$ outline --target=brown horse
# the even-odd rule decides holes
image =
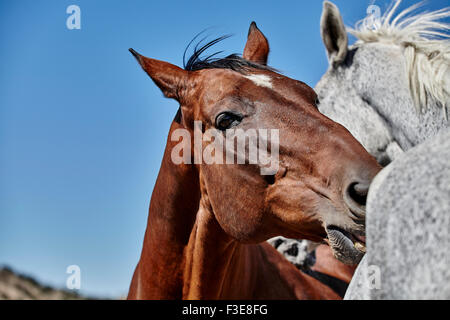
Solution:
[[[306,84],[286,77],[266,66],[269,47],[266,38],[252,22],[242,58],[234,55],[221,59],[200,59],[197,51],[184,70],[166,62],[147,58],[130,49],[144,70],[167,97],[176,99],[180,104],[180,109],[172,124],[160,170],[152,195],[142,253],[130,286],[128,299],[336,299],[340,298],[333,290],[314,278],[298,270],[264,240],[278,235],[329,243],[336,257],[347,263],[356,264],[363,254],[353,246],[364,232],[365,197],[371,180],[381,168],[377,163],[345,128],[322,115],[317,109],[315,92]],[[215,128],[224,131],[233,128],[249,129],[274,128],[279,130],[279,169],[274,175],[261,175],[261,164],[190,164],[194,162],[175,164],[172,158],[172,150],[181,143],[191,148],[191,140],[171,141],[172,133],[177,129],[187,130],[190,136],[194,135],[194,121],[201,121],[204,130]],[[331,264],[341,263],[330,256]],[[211,142],[203,141],[201,147],[205,147]],[[340,277],[348,280],[348,272]],[[194,158],[193,152],[188,158]]]

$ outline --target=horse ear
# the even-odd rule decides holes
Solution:
[[[260,64],[265,65],[267,64],[268,57],[269,51],[269,45],[268,41],[261,31],[258,28],[255,22],[252,22],[249,28],[248,36],[246,45],[244,49],[243,56],[244,59]]]
[[[188,71],[182,69],[172,64],[143,56],[138,53],[134,50],[130,48],[129,50],[137,60],[143,69],[160,89],[167,98],[173,98],[180,101],[181,97],[180,95],[184,90],[188,76]]]
[[[347,56],[348,46],[348,39],[342,17],[336,5],[326,0],[323,4],[323,10],[321,20],[321,36],[327,50],[328,58],[331,65],[335,67],[343,62]]]

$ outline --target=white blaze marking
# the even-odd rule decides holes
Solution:
[[[261,74],[256,74],[252,75],[244,76],[246,78],[254,82],[256,85],[269,88],[272,88],[272,84],[271,79],[269,76]]]

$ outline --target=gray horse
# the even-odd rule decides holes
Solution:
[[[450,16],[449,8],[433,12],[414,14],[419,4],[396,14],[396,10],[401,1],[397,0],[391,8],[381,17],[370,16],[361,21],[354,29],[348,29],[358,40],[355,45],[348,47],[348,37],[337,6],[325,1],[321,22],[321,33],[329,57],[330,67],[315,88],[321,100],[319,107],[321,112],[344,125],[383,165],[393,162],[380,172],[372,184],[367,201],[366,220],[367,253],[361,262],[346,294],[345,299],[450,299],[450,293],[449,211],[450,205],[450,133],[447,109],[450,102],[450,60],[449,25],[439,21]]]
[[[359,40],[349,48],[347,34],[338,8],[330,2],[324,3],[321,21],[321,34],[329,57],[329,68],[315,88],[320,100],[319,108],[322,113],[345,126],[382,165],[386,165],[409,149],[434,136],[442,129],[449,126],[447,118],[447,109],[449,105],[450,75],[450,45],[447,39],[449,26],[438,21],[450,16],[450,10],[444,9],[429,13],[413,14],[420,5],[415,5],[396,15],[396,11],[401,1],[397,0],[389,10],[381,17],[368,16],[353,29],[348,29]],[[306,266],[310,260],[308,252],[316,246],[306,241],[291,240],[278,237],[269,241],[293,263],[298,266]]]
[[[396,15],[395,14],[401,0],[397,0],[389,10],[381,17],[369,16],[357,24],[356,28],[347,30],[359,40],[349,48],[347,33],[338,8],[330,2],[325,1],[321,21],[321,34],[329,57],[329,69],[315,87],[320,100],[319,109],[322,113],[345,126],[382,165],[386,165],[400,154],[430,137],[436,135],[442,128],[450,126],[447,117],[447,108],[450,103],[450,47],[448,39],[449,25],[438,21],[450,16],[449,8],[429,13],[412,14],[420,5],[415,5]]]

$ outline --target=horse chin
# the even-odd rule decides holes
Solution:
[[[350,265],[354,265],[358,264],[361,260],[365,253],[365,243],[361,242],[361,237],[357,238],[350,233],[338,227],[334,226],[327,226],[326,230],[327,232],[329,246],[330,246],[332,250],[335,257],[340,261],[345,264]]]

